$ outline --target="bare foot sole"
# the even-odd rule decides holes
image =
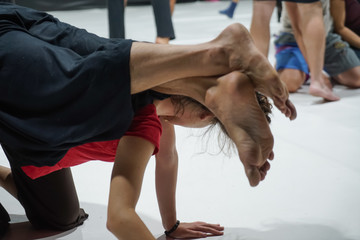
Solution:
[[[256,99],[254,87],[247,76],[239,72],[233,72],[218,79],[218,85],[209,89],[206,94],[205,102],[224,125],[230,137],[236,145],[238,152],[251,186],[257,186],[259,182],[265,178],[266,173],[270,166],[267,160],[272,160],[274,156],[273,151],[273,137],[264,113],[262,111]]]
[[[252,81],[256,90],[273,99],[275,106],[290,119],[296,119],[296,110],[292,103],[289,100],[289,94],[285,84],[280,80],[276,71],[267,59],[256,47],[247,29],[242,24],[235,23],[226,28],[217,38],[212,41],[213,43],[218,44],[223,47],[227,57],[230,70],[237,70],[247,75]]]

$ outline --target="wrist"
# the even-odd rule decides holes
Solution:
[[[169,229],[164,232],[166,236],[170,236],[173,232],[175,232],[179,225],[180,225],[180,221],[178,219],[175,224]]]
[[[165,230],[169,230],[176,224],[177,218],[176,214],[172,214],[167,216],[162,216],[162,225],[164,229]]]

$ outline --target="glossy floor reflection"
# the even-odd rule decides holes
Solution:
[[[275,139],[275,159],[266,180],[255,188],[249,187],[240,162],[235,153],[229,157],[218,153],[216,137],[202,138],[202,131],[177,128],[177,145],[180,159],[177,198],[177,211],[179,220],[186,222],[199,220],[225,225],[225,236],[209,239],[247,240],[360,240],[360,146],[360,89],[354,91],[337,85],[333,91],[342,98],[339,102],[328,103],[309,95],[306,86],[291,97],[298,110],[298,118],[291,122],[274,109],[271,126]],[[5,238],[10,240],[33,239],[54,239],[83,240],[116,239],[105,229],[106,209],[111,169],[111,164],[95,162],[72,168],[82,207],[91,215],[82,227],[64,233],[36,231],[26,223],[24,212],[19,204],[2,189],[0,189],[0,198],[3,205],[9,212],[14,223]],[[225,8],[229,2],[200,2],[177,4],[174,15],[174,24],[177,38],[171,44],[186,44],[203,42],[212,39],[225,27],[234,22],[240,22],[248,27],[250,23],[252,1],[242,0],[237,7],[234,20],[218,14],[218,10]],[[154,183],[154,159],[149,164],[144,180],[143,189],[137,208],[140,215],[158,240],[165,239],[157,206]],[[126,34],[128,38],[144,41],[155,41],[155,28],[151,6],[129,6],[126,10]],[[60,19],[104,37],[108,37],[107,14],[106,9],[92,9],[82,11],[52,12]],[[279,26],[274,15],[271,25],[273,33],[277,33]],[[271,46],[269,60],[274,64],[274,50]],[[5,157],[1,155],[0,164],[7,165]]]

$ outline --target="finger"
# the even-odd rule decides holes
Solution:
[[[197,230],[207,234],[207,235],[211,234],[212,235],[219,236],[217,235],[222,235],[223,233],[223,231],[220,231],[211,227],[201,226],[200,226]]]
[[[204,222],[196,221],[198,222],[191,223],[187,223],[192,226],[190,228],[194,230],[201,230],[205,228],[211,228],[219,231],[223,231],[224,229],[224,227],[219,224],[212,224]]]
[[[224,227],[219,224],[206,224],[206,226],[217,230],[219,231],[223,231],[224,229]]]
[[[224,229],[224,227],[219,224],[211,224],[205,223],[207,224],[201,225],[204,227],[214,229],[218,231],[223,231]]]
[[[179,236],[175,236],[174,234],[174,237],[179,238],[205,238],[209,235],[205,232],[204,232],[193,230],[188,230],[185,235]]]

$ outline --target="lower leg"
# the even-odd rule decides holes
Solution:
[[[293,27],[295,37],[299,47],[305,58],[309,66],[311,75],[311,79],[309,91],[311,95],[322,97],[327,100],[332,101],[340,100],[332,91],[332,89],[328,87],[327,79],[323,78],[322,72],[324,64],[325,42],[325,30],[322,9],[322,5],[320,1],[312,3],[293,3],[287,2],[286,5]]]
[[[17,189],[17,198],[24,208],[27,216],[31,224],[37,228],[58,230],[62,231],[71,229],[80,225],[84,222],[88,215],[80,208],[70,169],[63,169],[52,173],[34,180],[30,179],[20,168],[11,168],[12,176]],[[12,156],[7,155],[9,159]],[[6,152],[5,147],[4,150]]]
[[[348,87],[353,88],[360,88],[360,66],[359,66],[352,68],[334,77],[337,82]]]
[[[152,0],[151,2],[153,9],[156,27],[157,32],[157,36],[155,42],[156,43],[164,44],[168,44],[170,39],[174,39],[175,35],[172,21],[171,2],[173,1],[164,1]]]
[[[125,7],[124,0],[108,0],[107,3],[108,16],[109,24],[109,37],[112,38],[125,38],[125,30],[124,11]]]
[[[131,84],[131,93],[137,93],[174,80],[196,76],[216,76],[223,75],[236,70],[241,71],[249,77],[255,86],[256,90],[272,98],[276,106],[288,117],[292,119],[296,118],[296,110],[288,99],[288,92],[285,85],[280,81],[275,70],[264,55],[259,52],[255,46],[247,29],[242,24],[232,24],[223,31],[218,37],[211,41],[203,44],[185,46],[173,45],[153,45],[146,43],[134,43],[131,50],[130,62]]]
[[[253,11],[251,24],[250,28],[250,32],[254,40],[256,46],[264,56],[268,56],[270,37],[270,20],[274,9],[276,5],[276,1],[259,1],[253,0]]]
[[[147,43],[135,42],[132,47],[130,56],[131,92],[136,93],[176,79],[180,79],[195,76],[216,76],[228,73],[241,68],[248,68],[248,61],[254,55],[258,55],[248,32],[244,26],[240,24],[233,24],[228,27],[215,39],[206,43],[194,45],[155,45]],[[141,68],[141,72],[136,70]]]

